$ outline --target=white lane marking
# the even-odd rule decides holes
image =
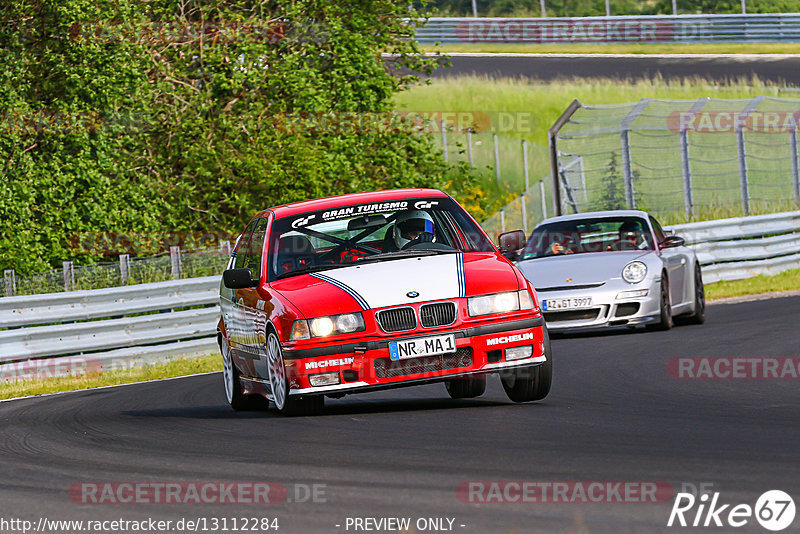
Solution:
[[[191,377],[203,376],[222,372],[220,369],[219,371],[215,371],[172,377],[120,384],[116,384],[104,386],[55,392],[4,399],[0,399],[0,403],[34,398],[54,396],[63,394],[101,390],[111,388],[145,384],[179,379]]]

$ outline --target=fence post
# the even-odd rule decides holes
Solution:
[[[528,163],[527,142],[523,138],[522,143],[523,161],[524,173],[524,177],[525,191],[529,190],[529,170]]]
[[[750,100],[745,108],[737,117],[736,125],[737,147],[737,151],[740,179],[740,183],[742,202],[745,217],[750,215],[750,205],[749,182],[746,155],[746,148],[743,128],[749,114],[756,109],[765,97],[761,95],[755,97]]]
[[[620,123],[620,128],[623,168],[623,177],[626,201],[630,209],[636,209],[635,193],[633,183],[633,176],[630,149],[629,131],[630,127],[635,120],[646,108],[652,100],[652,98],[644,98],[637,103],[628,114]]]
[[[129,254],[120,254],[119,257],[119,263],[121,282],[122,285],[127,285],[129,280],[130,268],[130,258]]]
[[[220,244],[220,252],[226,255],[230,256],[231,252],[231,245],[230,241],[225,240],[227,241],[221,241]]]
[[[520,197],[521,203],[521,210],[523,230],[527,237],[528,228],[527,219],[526,196],[524,191]]]
[[[171,269],[173,278],[177,280],[181,278],[182,271],[181,258],[181,251],[179,246],[170,246]]]
[[[797,131],[798,127],[796,125],[795,128],[789,130],[790,140],[790,149],[792,165],[792,177],[794,198],[795,202],[800,202],[800,170],[798,166]]]
[[[505,226],[505,216],[504,209],[501,209],[499,213],[500,213],[501,231],[502,234],[506,231]]]
[[[473,157],[472,134],[471,128],[467,130],[467,142],[468,158],[469,164],[472,168],[474,166]]]
[[[688,136],[688,131],[684,128],[680,132],[680,143],[684,196],[684,200],[687,222],[691,220],[693,213],[693,204],[692,191],[691,172],[689,155]]]
[[[68,292],[74,290],[75,283],[74,270],[74,266],[72,261],[62,261],[63,273],[64,291]]]
[[[496,180],[499,185],[501,177],[500,170],[500,163],[498,141],[498,136],[495,132],[493,135],[494,150],[495,160],[495,168]]]
[[[441,133],[443,148],[443,156],[446,163],[448,160],[448,153],[447,142],[446,127],[445,122],[446,121],[442,120],[441,125]]]
[[[543,219],[547,219],[547,213],[545,193],[545,188],[544,181],[540,179],[539,183],[541,200],[542,214]]]
[[[7,297],[13,296],[16,292],[15,270],[4,270],[4,295]]]

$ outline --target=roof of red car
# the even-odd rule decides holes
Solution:
[[[447,197],[447,193],[434,189],[398,189],[390,190],[348,194],[277,206],[264,211],[271,211],[279,218],[315,211],[373,202],[399,200],[408,198],[431,197]]]

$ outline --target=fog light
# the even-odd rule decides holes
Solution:
[[[315,387],[332,385],[336,385],[340,383],[340,376],[338,372],[330,372],[328,373],[323,373],[310,375],[309,378],[310,384]]]
[[[510,361],[528,358],[532,356],[533,350],[533,346],[528,345],[526,346],[517,347],[509,348],[505,349],[505,357],[506,361]]]
[[[617,300],[625,299],[630,298],[644,297],[648,295],[648,289],[642,289],[638,290],[632,290],[620,292],[616,297]]]

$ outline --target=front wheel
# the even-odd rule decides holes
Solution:
[[[501,382],[506,393],[511,401],[520,403],[544,399],[550,391],[552,380],[552,354],[549,337],[546,327],[542,327],[544,338],[544,354],[546,358],[546,362],[534,367],[529,366],[505,370],[500,372]]]
[[[671,329],[673,325],[673,320],[671,310],[671,305],[669,293],[669,285],[666,277],[662,275],[662,278],[660,286],[660,298],[659,296],[660,310],[659,321],[646,327],[650,330],[663,331]]]
[[[273,402],[280,413],[289,416],[313,415],[321,412],[324,406],[324,396],[320,395],[303,397],[304,396],[294,397],[289,396],[289,390],[285,364],[278,339],[274,332],[270,332],[267,339],[267,363],[269,380]]]
[[[478,397],[484,393],[486,389],[486,375],[480,375],[471,377],[449,380],[445,382],[446,389],[451,398],[456,399],[461,399]]]

